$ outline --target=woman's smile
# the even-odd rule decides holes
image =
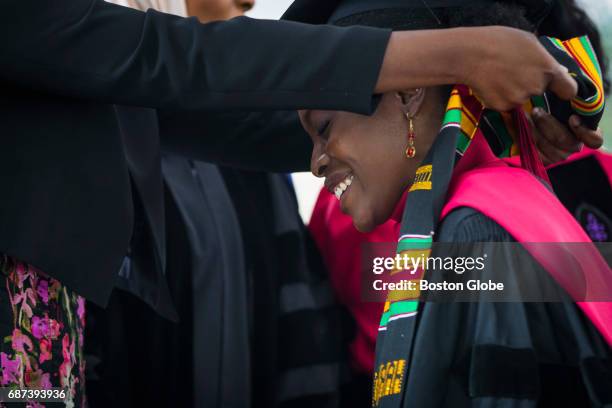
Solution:
[[[407,158],[405,152],[408,141],[407,135],[409,130],[407,112],[419,113],[426,92],[422,89],[411,89],[400,93],[384,93],[374,113],[370,116],[340,111],[300,111],[300,117],[312,140],[311,170],[314,175],[325,179],[324,186],[339,202],[341,211],[351,217],[356,228],[362,232],[368,232],[388,220],[405,190],[413,178],[421,158]],[[426,107],[435,105],[436,109],[426,109],[424,114],[414,121],[420,134],[414,141],[417,152],[427,152],[441,122],[448,93],[445,89],[429,91],[431,101]]]
[[[349,189],[353,181],[354,176],[352,174],[348,174],[342,178],[338,177],[331,177],[327,178],[325,183],[328,190],[329,191],[336,196],[339,201]]]

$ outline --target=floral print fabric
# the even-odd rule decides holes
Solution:
[[[0,255],[0,265],[1,277],[5,287],[0,289],[0,357],[1,373],[0,386],[19,389],[31,388],[44,389],[55,387],[67,389],[67,400],[66,407],[86,407],[84,374],[85,362],[83,356],[83,335],[85,324],[85,299],[72,292],[58,281],[47,276],[33,267],[4,255]],[[30,402],[22,405],[29,407],[39,407],[52,406],[57,404]],[[11,402],[10,407],[17,406]]]

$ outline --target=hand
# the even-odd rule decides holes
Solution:
[[[532,34],[508,27],[479,27],[477,28],[463,28],[462,42],[464,43],[462,60],[458,60],[463,82],[471,87],[488,108],[500,111],[508,111],[527,102],[533,96],[542,94],[548,89],[564,100],[569,100],[577,94],[577,85],[564,66],[560,65],[545,49]]]
[[[530,120],[532,124],[533,135],[541,157],[544,164],[546,166],[560,162],[566,159],[570,155],[581,150],[584,145],[594,149],[601,147],[603,143],[603,135],[601,129],[593,130],[581,125],[579,116],[575,115],[571,116],[567,125],[562,124],[553,116],[539,108],[535,108],[532,112]]]

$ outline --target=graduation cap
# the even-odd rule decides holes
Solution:
[[[432,12],[441,8],[454,8],[478,5],[483,7],[495,3],[509,3],[522,5],[526,10],[528,20],[536,26],[548,15],[554,4],[554,0],[295,0],[281,19],[312,24],[332,24],[344,18],[366,12],[387,9],[403,9],[416,10],[420,9]]]

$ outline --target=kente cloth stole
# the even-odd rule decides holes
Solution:
[[[406,201],[401,226],[397,252],[402,259],[426,259],[430,254],[436,230],[454,168],[469,147],[478,129],[482,131],[494,153],[500,157],[520,155],[523,167],[547,179],[531,138],[530,129],[526,128],[525,116],[537,105],[552,114],[563,123],[567,123],[571,114],[578,114],[586,126],[596,129],[604,111],[604,97],[602,72],[588,37],[580,37],[565,41],[543,36],[539,41],[557,60],[567,68],[578,84],[578,94],[570,103],[561,100],[550,94],[534,97],[528,104],[510,113],[503,113],[487,110],[467,86],[457,85],[452,90],[441,129],[426,157],[417,172]],[[388,293],[380,323],[377,343],[372,406],[377,407],[399,407],[408,396],[404,396],[402,390],[408,376],[417,375],[409,365],[420,305],[419,300],[418,280],[426,273],[421,265],[398,265],[391,274],[407,274],[409,270],[418,270],[407,278],[417,282],[415,290],[396,290]]]

